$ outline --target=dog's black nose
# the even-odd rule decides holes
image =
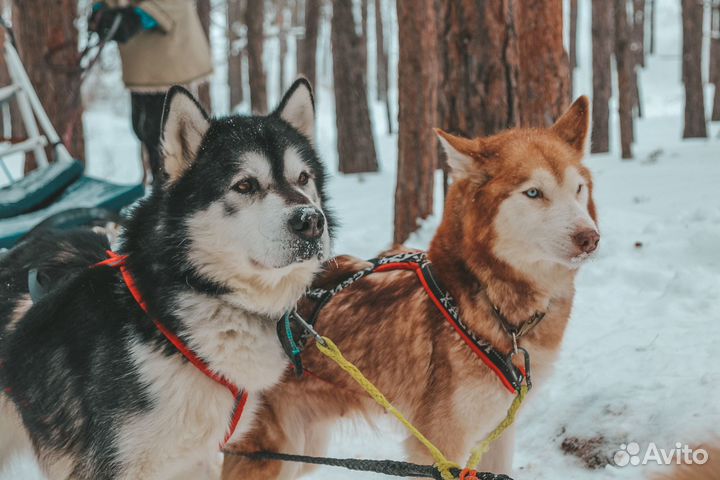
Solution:
[[[293,233],[306,240],[313,240],[318,238],[323,234],[325,222],[322,212],[316,208],[312,207],[304,207],[296,210],[292,215],[288,221],[288,226]]]

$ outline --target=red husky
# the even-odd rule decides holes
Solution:
[[[442,287],[435,299],[425,291],[414,272],[405,270],[377,272],[358,280],[332,297],[318,313],[316,330],[334,340],[343,352],[433,442],[452,460],[462,462],[472,446],[501,421],[514,397],[513,391],[523,356],[514,357],[515,365],[502,362],[513,349],[513,337],[529,353],[535,389],[542,389],[560,347],[573,302],[575,276],[580,265],[596,250],[599,240],[590,173],[582,163],[589,127],[589,99],[581,96],[551,129],[513,129],[487,138],[465,139],[438,130],[454,179],[448,193],[443,219],[426,256],[431,261],[432,276]],[[380,412],[371,399],[343,371],[311,347],[304,354],[305,365],[315,374],[296,381],[291,375],[266,395],[264,405],[257,413],[254,430],[235,448],[242,452],[264,451],[324,455],[332,426],[340,417]],[[227,456],[224,464],[223,479],[293,479],[306,472],[301,466]],[[373,264],[343,255],[328,263],[316,287],[329,289]],[[481,468],[499,473],[510,472],[513,447],[511,431],[492,446]],[[421,444],[410,438],[405,444],[410,462],[433,463]],[[460,327],[448,321],[448,315],[434,302],[446,292],[453,298]],[[308,317],[313,306],[309,300],[301,312]]]

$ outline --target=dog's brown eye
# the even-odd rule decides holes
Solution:
[[[581,190],[582,192],[583,184],[581,184],[578,186],[577,193],[578,194],[580,194]]]
[[[304,172],[303,172],[299,175],[298,182],[301,186],[307,185],[309,181],[309,177],[308,173]]]
[[[254,193],[257,189],[257,181],[252,178],[247,178],[242,180],[241,180],[235,184],[232,188],[237,192],[243,194],[249,194]]]

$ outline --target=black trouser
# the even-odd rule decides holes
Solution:
[[[132,118],[133,131],[144,146],[146,150],[151,171],[154,179],[159,179],[162,168],[162,160],[160,143],[161,139],[161,125],[165,95],[165,93],[137,93],[131,92]]]

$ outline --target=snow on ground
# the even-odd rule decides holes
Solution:
[[[694,444],[720,433],[720,374],[712,367],[720,330],[720,125],[713,125],[709,140],[681,141],[683,93],[680,77],[680,33],[679,6],[671,0],[661,0],[658,24],[663,26],[658,37],[658,54],[648,58],[648,67],[642,74],[645,118],[637,123],[636,160],[622,162],[616,153],[590,156],[588,163],[594,174],[602,237],[600,254],[583,268],[578,278],[576,304],[554,375],[546,385],[536,385],[539,395],[524,408],[518,420],[517,445],[513,476],[518,480],[570,478],[575,480],[615,478],[643,479],[651,469],[642,467],[587,469],[579,458],[562,453],[561,442],[571,436],[595,448],[598,455],[607,457],[629,440],[671,449],[676,442]],[[396,137],[386,135],[385,116],[379,104],[373,110],[381,173],[347,176],[336,174],[335,125],[331,85],[321,76],[318,98],[318,148],[333,173],[329,187],[333,206],[341,221],[335,252],[370,257],[391,243],[396,153]],[[139,179],[138,150],[126,111],[103,108],[87,112],[89,173],[129,184]],[[341,423],[336,429],[329,454],[337,456],[402,459],[403,430],[386,418],[378,420],[379,430],[372,430],[361,421]],[[589,5],[580,1],[580,69],[576,74],[576,93],[590,93]],[[40,478],[30,460],[21,458],[0,474],[0,480]],[[318,480],[342,478],[365,480],[388,477],[321,468],[307,478]],[[437,215],[427,221],[408,243],[421,248],[427,245],[439,220]],[[617,129],[611,129],[615,143]]]

